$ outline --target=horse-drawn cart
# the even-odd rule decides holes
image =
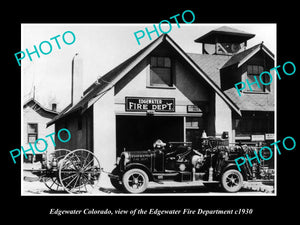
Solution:
[[[92,152],[85,149],[77,149],[72,151],[65,149],[56,149],[53,153],[49,154],[46,158],[42,163],[42,169],[30,170],[33,174],[38,175],[40,179],[50,190],[57,191],[62,191],[64,190],[70,193],[87,193],[91,191],[97,184],[100,177],[101,169],[99,161],[95,155]]]

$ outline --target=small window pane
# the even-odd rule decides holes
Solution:
[[[249,84],[252,84],[251,87],[251,90],[248,84],[247,87],[248,89],[247,90],[251,91],[252,88],[252,91],[263,91],[263,85],[259,84],[260,87],[258,87],[257,83],[254,82],[259,79],[256,75],[256,79],[255,81],[255,76],[253,75],[248,75],[247,77]],[[251,83],[255,83],[253,84]]]
[[[35,134],[29,134],[28,137],[28,142],[30,143],[34,143],[37,139],[37,135]]]
[[[150,78],[150,85],[168,86],[172,86],[171,73],[170,69],[166,68],[153,68],[151,69]]]
[[[155,57],[151,57],[151,66],[156,67],[157,67],[157,58]]]
[[[186,127],[189,128],[199,128],[200,124],[200,122],[201,118],[195,117],[186,117]]]
[[[252,74],[253,72],[252,65],[248,65],[248,69],[247,70],[248,74]]]
[[[258,66],[254,65],[256,66],[253,66],[253,74],[258,74],[259,73]]]
[[[27,158],[26,158],[24,154],[23,156],[23,162],[26,163],[32,163],[33,161],[33,155],[31,154],[26,154]]]
[[[248,65],[247,70],[248,74],[253,75],[258,75],[264,71],[264,67],[263,66],[253,65]]]
[[[164,58],[162,57],[158,57],[157,60],[157,66],[160,67],[164,67]]]
[[[37,124],[28,124],[28,133],[37,133]]]
[[[167,58],[166,56],[165,61],[165,65],[163,66],[167,67],[171,67],[171,62],[170,58]]]
[[[192,122],[187,119],[189,118],[186,118],[186,127],[191,127],[192,126]]]
[[[271,77],[266,73],[265,72],[262,76],[261,75],[259,79],[262,80],[263,83],[270,83],[271,79]],[[266,85],[265,87],[267,87]]]
[[[151,57],[151,63],[150,61],[151,66],[150,73],[150,86],[158,86],[163,87],[172,86],[173,84],[171,70],[171,59],[167,57]]]
[[[195,118],[192,122],[192,127],[199,127],[198,120],[196,119]]]

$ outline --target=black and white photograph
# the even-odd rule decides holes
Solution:
[[[298,134],[297,73],[299,50],[296,4],[286,2],[267,4],[251,2],[197,2],[193,5],[163,2],[113,2],[113,7],[109,6],[109,2],[57,2],[16,4],[12,7],[3,5],[3,38],[2,106],[4,126],[2,169],[2,196],[4,208],[0,213],[5,221],[36,224],[45,223],[61,224],[112,223],[120,224],[135,223],[215,223],[271,223],[275,220],[286,222],[293,221],[298,212],[298,152],[296,143]]]
[[[21,194],[26,196],[101,195],[116,196],[131,195],[254,196],[276,196],[277,181],[276,146],[272,143],[276,142],[276,83],[278,79],[276,72],[276,23],[210,23],[204,24],[192,23],[194,12],[186,10],[183,18],[176,17],[178,22],[164,20],[157,24],[21,24],[21,51],[15,55],[17,64],[21,64],[22,94],[21,130],[22,134],[22,150],[11,152],[12,158],[21,158]],[[286,63],[286,73],[291,73],[294,64]],[[286,146],[291,147],[292,140],[286,140]]]

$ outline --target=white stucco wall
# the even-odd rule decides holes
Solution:
[[[93,114],[94,118],[94,125],[93,129],[94,137],[94,153],[100,162],[100,166],[106,171],[111,172],[115,165],[116,161],[116,121],[114,109],[114,88],[112,88],[94,104],[94,110]],[[110,182],[108,176],[103,173],[100,180],[102,186],[109,186]]]
[[[232,143],[233,143],[232,127],[232,118],[231,114],[232,112],[230,108],[222,98],[217,94],[215,96],[215,126],[216,134],[218,135],[223,133],[223,131],[228,131],[229,137],[229,142]]]
[[[174,98],[175,98],[175,103],[176,105],[175,112],[169,113],[169,116],[174,115],[187,115],[191,116],[187,112],[187,105],[194,105],[192,101],[193,100],[203,101],[208,100],[207,91],[198,79],[177,62],[173,62],[175,63],[175,77],[176,82],[173,88],[156,88],[147,86],[148,81],[150,72],[150,65],[143,64],[144,68],[124,87],[119,91],[115,97],[115,113],[125,113],[125,97],[129,96],[144,97]],[[156,113],[156,115],[164,115],[167,113]],[[195,113],[194,112],[193,116],[200,116]],[[133,114],[142,114],[138,113],[130,112]]]

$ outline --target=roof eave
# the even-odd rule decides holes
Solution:
[[[36,104],[44,111],[48,113],[50,113],[58,115],[59,113],[59,112],[48,109],[42,106],[36,99],[32,98],[30,98],[30,99],[26,101],[23,105],[23,108],[32,101],[36,102],[34,103]]]
[[[243,59],[239,62],[237,66],[238,68],[242,66],[244,64],[257,53],[261,50],[262,50],[273,60],[275,60],[274,55],[262,42],[259,47],[260,48],[257,48]]]

